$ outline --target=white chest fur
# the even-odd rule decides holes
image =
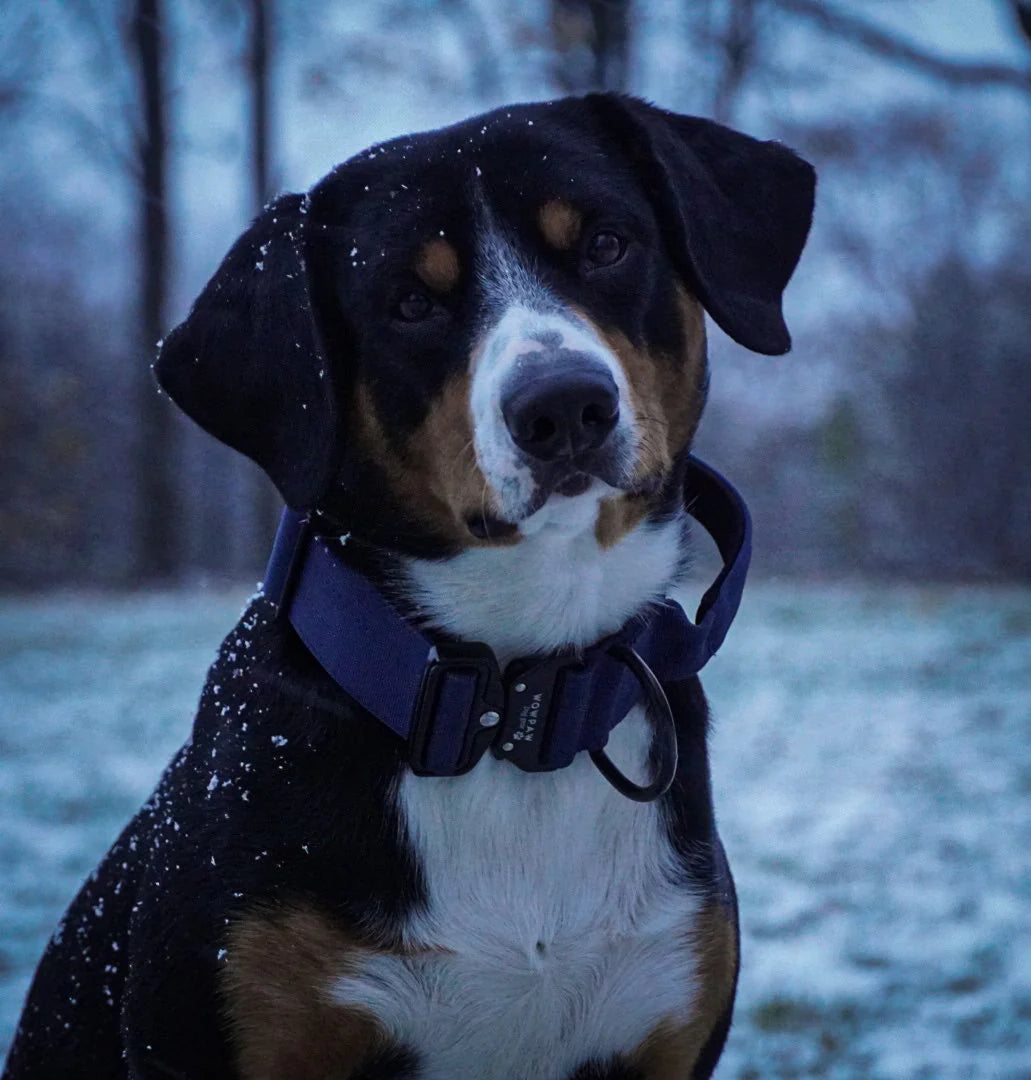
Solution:
[[[569,768],[550,774],[528,774],[488,756],[468,776],[446,779],[406,777],[398,795],[410,839],[424,872],[428,903],[403,928],[410,955],[383,955],[365,964],[358,975],[339,978],[330,991],[337,1003],[369,1009],[396,1039],[416,1050],[421,1060],[420,1080],[562,1080],[587,1059],[632,1052],[664,1018],[684,1018],[692,995],[694,977],[688,930],[699,901],[675,881],[673,858],[657,805],[633,803],[614,792],[583,753]],[[616,729],[608,747],[614,759],[636,776],[643,776],[649,738],[647,721],[637,712]]]
[[[402,928],[409,954],[374,956],[355,975],[341,975],[329,989],[335,1002],[370,1010],[398,1042],[417,1051],[422,1080],[565,1080],[583,1061],[631,1052],[664,1020],[685,1018],[693,995],[695,974],[689,929],[700,903],[677,879],[675,862],[658,805],[633,803],[615,792],[582,752],[567,769],[532,775],[488,755],[465,777],[403,779],[397,794],[402,822],[423,874],[428,902]],[[579,498],[554,498],[521,525],[522,541],[514,547],[474,549],[445,562],[413,562],[408,569],[408,591],[431,623],[467,640],[487,641],[503,664],[515,656],[590,643],[613,631],[649,601],[664,595],[679,565],[681,529],[676,521],[633,530],[604,550],[593,536],[599,500],[612,492],[598,483]],[[635,710],[613,732],[606,751],[628,776],[644,780],[651,730],[641,710]]]

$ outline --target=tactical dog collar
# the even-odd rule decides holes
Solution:
[[[626,796],[646,802],[667,791],[678,761],[673,718],[662,686],[695,676],[721,645],[738,608],[751,555],[751,523],[745,503],[735,489],[714,469],[692,456],[688,462],[684,485],[685,509],[713,538],[723,560],[723,569],[702,598],[694,623],[674,600],[653,604],[613,634],[585,649],[514,660],[502,671],[491,649],[483,643],[430,638],[402,617],[368,579],[348,566],[311,527],[307,516],[288,509],[283,513],[262,591],[290,623],[310,652],[348,697],[407,742],[407,761],[418,776],[456,776],[471,770],[486,750],[526,771],[550,771],[568,766],[579,751],[587,750],[604,776]],[[643,787],[624,777],[603,752],[609,733],[643,697],[657,737],[653,747],[655,778]]]

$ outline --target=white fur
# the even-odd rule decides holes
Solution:
[[[521,541],[513,546],[472,548],[446,561],[412,561],[408,568],[408,586],[424,620],[461,638],[487,642],[503,663],[515,656],[554,651],[563,646],[583,647],[616,630],[650,600],[664,596],[674,577],[680,553],[680,525],[674,521],[655,527],[639,527],[606,550],[599,547],[594,534],[600,498],[619,494],[596,480],[587,493],[573,499],[554,494],[542,508],[520,524]]]
[[[592,328],[546,289],[537,276],[530,272],[507,238],[492,225],[484,230],[478,255],[478,273],[493,310],[499,313],[497,321],[484,332],[473,369],[470,399],[476,455],[501,517],[510,522],[520,521],[531,507],[536,488],[530,467],[512,439],[501,411],[501,388],[520,365],[523,355],[540,351],[541,345],[533,336],[548,333],[558,334],[559,348],[590,353],[610,372],[619,393],[619,421],[609,437],[624,459],[627,476],[631,475],[638,445],[627,378],[620,362]]]
[[[359,975],[339,978],[330,989],[335,1002],[370,1010],[394,1037],[420,1055],[420,1080],[563,1080],[584,1060],[632,1052],[664,1018],[685,1018],[695,989],[689,928],[700,901],[674,882],[674,864],[657,805],[632,803],[613,791],[582,753],[567,770],[531,775],[488,756],[467,776],[448,779],[405,777],[399,793],[409,838],[423,869],[429,901],[403,928],[406,945],[427,951],[408,956],[382,955],[366,963]],[[609,743],[612,756],[635,777],[643,776],[651,731],[639,709],[618,727]]]
[[[689,930],[700,901],[675,880],[675,861],[658,804],[637,804],[616,793],[582,752],[567,769],[533,775],[486,755],[469,775],[453,778],[403,777],[398,795],[404,830],[420,864],[427,891],[427,907],[413,914],[402,929],[406,945],[420,953],[376,956],[357,975],[338,978],[329,989],[335,1002],[370,1010],[396,1039],[418,1052],[423,1080],[563,1080],[584,1060],[632,1052],[663,1019],[686,1017],[695,988],[695,967]],[[461,637],[489,642],[503,662],[515,655],[589,643],[615,629],[652,597],[663,595],[678,566],[678,524],[636,529],[606,551],[593,538],[598,502],[613,491],[599,484],[577,498],[554,497],[520,527],[524,538],[514,547],[474,549],[442,563],[413,561],[408,568],[411,586],[429,620]],[[646,776],[651,726],[638,708],[614,730],[607,750],[624,772],[641,782]]]
[[[395,1039],[417,1052],[422,1080],[563,1080],[582,1062],[633,1052],[664,1019],[685,1019],[696,987],[690,928],[700,902],[678,879],[660,805],[633,803],[614,791],[583,752],[564,770],[532,775],[487,754],[468,775],[452,778],[403,777],[397,794],[403,830],[421,869],[428,902],[402,926],[409,955],[380,954],[327,988],[335,1002],[371,1011]],[[555,495],[528,517],[534,484],[504,425],[499,402],[501,386],[525,352],[541,348],[530,335],[557,330],[566,348],[592,350],[608,365],[619,389],[622,415],[632,414],[623,369],[581,320],[551,303],[494,233],[481,258],[504,313],[485,339],[473,377],[471,399],[477,456],[508,520],[519,523],[520,540],[516,545],[473,548],[444,561],[409,561],[405,586],[425,622],[460,638],[487,642],[504,666],[512,657],[587,645],[614,631],[652,599],[664,596],[679,568],[680,523],[638,527],[606,550],[594,538],[600,501],[620,493],[598,481],[577,498]],[[652,729],[637,708],[612,733],[607,752],[627,775],[644,782]]]

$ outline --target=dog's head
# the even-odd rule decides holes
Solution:
[[[603,493],[616,523],[641,519],[668,488],[699,421],[707,386],[703,307],[733,339],[758,352],[778,355],[790,347],[780,298],[802,250],[811,219],[815,178],[811,167],[779,144],[757,141],[706,120],[672,114],[627,97],[606,94],[502,109],[439,131],[401,138],[362,153],[336,169],[307,194],[283,196],[269,206],[234,246],[184,322],[166,340],[155,371],[163,388],[201,427],[262,465],[291,507],[319,509],[377,542],[437,553],[518,540],[520,529],[548,500]]]

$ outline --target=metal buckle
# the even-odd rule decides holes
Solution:
[[[510,669],[505,672],[506,699],[504,725],[493,741],[491,751],[497,759],[511,762],[526,772],[552,771],[556,766],[542,760],[548,745],[549,731],[553,717],[553,703],[560,673],[584,666],[573,656],[558,656],[521,669]]]
[[[634,783],[619,770],[602,749],[589,751],[592,761],[607,781],[624,796],[638,802],[650,802],[667,793],[674,779],[678,763],[678,748],[674,718],[665,693],[657,677],[634,649],[624,644],[616,644],[608,649],[609,654],[626,665],[638,680],[648,699],[647,714],[653,729],[652,749],[658,758],[654,777],[650,783],[644,786]]]
[[[505,703],[505,696],[500,670],[493,652],[487,645],[478,642],[444,643],[430,648],[419,692],[409,736],[409,762],[414,773],[420,776],[453,776],[468,772],[478,762],[497,733]],[[444,733],[439,731],[435,721],[441,694],[449,677],[474,678],[472,701],[462,733],[450,733],[452,742],[461,740],[457,755],[450,764],[432,764],[430,759]]]
[[[474,768],[489,746],[496,759],[508,761],[527,772],[552,771],[556,766],[545,761],[556,690],[563,672],[582,667],[582,662],[573,656],[557,657],[506,672],[504,679],[492,650],[482,642],[440,643],[430,650],[417,701],[409,741],[409,761],[414,774],[421,776],[458,776]],[[614,643],[606,650],[613,658],[627,666],[645,691],[648,717],[653,729],[652,755],[656,761],[654,778],[646,785],[638,785],[622,773],[602,749],[589,751],[592,760],[605,779],[624,796],[638,802],[654,801],[669,790],[677,769],[678,751],[674,717],[660,682],[638,653],[626,644]],[[473,679],[461,726],[446,732],[439,730],[436,720],[447,678]],[[446,760],[432,760],[443,750]]]

